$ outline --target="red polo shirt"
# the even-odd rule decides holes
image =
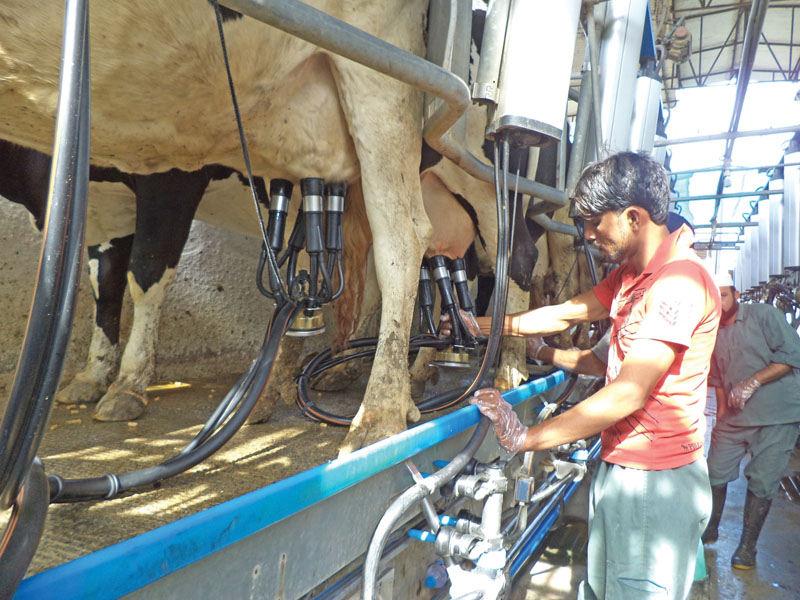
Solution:
[[[606,382],[610,383],[616,377],[633,342],[638,339],[651,339],[675,344],[679,349],[676,358],[664,376],[655,386],[643,407],[602,432],[602,459],[608,462],[645,470],[657,470],[675,468],[691,463],[703,455],[703,441],[705,426],[703,411],[706,399],[706,383],[721,312],[719,292],[708,271],[690,247],[694,240],[691,230],[684,225],[664,240],[642,273],[637,276],[632,265],[624,263],[594,288],[595,296],[610,310],[611,334]]]

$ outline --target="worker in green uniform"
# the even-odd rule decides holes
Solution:
[[[704,543],[712,543],[718,539],[718,528],[726,497],[727,484],[737,478],[741,461],[748,452],[753,456],[743,471],[748,482],[741,541],[731,560],[732,566],[741,569],[751,569],[755,566],[756,542],[796,441],[800,419],[800,337],[787,323],[783,313],[776,308],[766,304],[738,304],[739,295],[728,273],[716,277],[721,294],[722,312],[721,324],[712,358],[708,384],[716,388],[718,414],[708,457],[709,474],[713,499],[712,516],[702,538]]]

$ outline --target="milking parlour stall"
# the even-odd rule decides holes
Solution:
[[[702,18],[715,33],[728,26],[706,3],[635,0],[309,0],[147,0],[119,2],[5,0],[0,7],[0,190],[0,311],[3,315],[0,350],[0,491],[5,529],[0,548],[0,599],[199,598],[364,599],[573,598],[586,573],[590,478],[600,463],[600,432],[546,450],[507,452],[472,399],[480,388],[496,388],[526,427],[557,418],[603,388],[608,350],[598,372],[543,357],[542,348],[588,353],[610,328],[607,318],[578,325],[534,342],[507,328],[512,316],[588,293],[620,262],[597,242],[572,200],[584,167],[620,152],[636,152],[669,169],[670,140],[665,132],[677,88],[695,86],[684,77],[703,48]],[[756,218],[740,223],[703,223],[677,214],[692,198],[671,189],[669,231],[692,225],[698,255],[740,246],[734,276],[746,302],[776,305],[798,327],[798,126],[794,140],[775,169]],[[737,12],[741,100],[752,70],[768,3],[756,0]],[[683,549],[695,564],[691,598],[710,597],[716,575],[701,544]],[[725,143],[736,140],[740,102]],[[740,231],[734,242],[719,232],[728,227]],[[720,189],[713,198],[718,208],[730,196]]]

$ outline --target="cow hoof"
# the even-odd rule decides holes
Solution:
[[[104,396],[95,409],[94,419],[103,422],[128,421],[136,419],[143,414],[147,403],[147,398],[143,395],[130,391],[124,391],[112,396],[108,395]]]
[[[360,423],[352,425],[339,451],[339,457],[344,457],[359,449],[397,434],[406,431],[406,423],[397,421],[380,419],[379,418],[371,419],[365,414],[365,418],[361,419]],[[417,420],[419,419],[419,411],[414,407]]]
[[[102,398],[106,391],[107,387],[97,382],[74,379],[70,384],[65,387],[56,393],[56,402],[62,404],[67,404],[96,403]]]
[[[278,400],[278,396],[263,396],[258,402],[251,412],[246,421],[248,425],[263,423],[269,421],[274,411]]]
[[[353,383],[357,381],[361,374],[361,369],[359,365],[353,364],[354,360],[330,369],[314,379],[311,386],[315,391],[334,392],[344,391],[349,388]]]

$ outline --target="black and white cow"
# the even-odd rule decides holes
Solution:
[[[396,366],[405,363],[419,266],[431,229],[424,211],[418,171],[421,142],[422,93],[406,85],[246,17],[226,23],[225,30],[254,172],[295,181],[314,175],[329,180],[360,181],[373,236],[376,270],[382,297],[380,339],[374,366],[362,405],[345,445],[351,450],[405,429],[408,417],[416,417],[408,375]],[[199,0],[142,0],[128,3],[96,3],[91,5],[92,164],[142,175],[180,170],[191,173],[211,164],[223,164],[244,171],[213,9]],[[59,76],[59,43],[63,22],[63,3],[55,0],[5,0],[0,6],[0,72],[14,76],[0,78],[0,138],[45,152],[50,150]],[[426,0],[366,2],[359,0],[317,0],[309,4],[408,51],[422,55]]]
[[[68,404],[99,402],[94,417],[105,421],[134,419],[140,415],[146,403],[145,389],[154,375],[158,323],[164,298],[174,279],[176,268],[195,216],[240,232],[255,234],[256,228],[246,226],[254,221],[252,203],[242,202],[242,209],[249,208],[249,214],[238,215],[231,211],[231,200],[248,192],[236,170],[218,165],[209,165],[190,173],[176,169],[161,173],[143,175],[125,174],[114,168],[91,167],[89,201],[85,239],[88,249],[89,271],[95,305],[95,322],[86,366],[57,396],[57,401]],[[39,229],[43,226],[51,159],[49,155],[0,140],[0,196],[25,206]],[[120,317],[125,287],[130,286],[134,307],[130,338],[123,353],[120,346]],[[260,198],[266,201],[266,190],[262,179],[256,178],[256,188]]]

